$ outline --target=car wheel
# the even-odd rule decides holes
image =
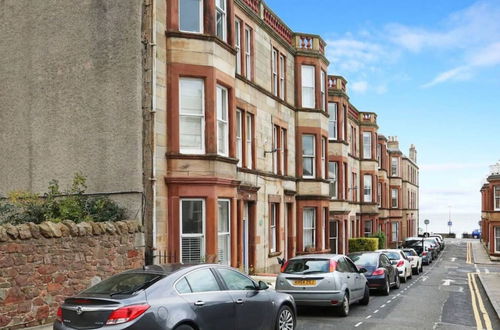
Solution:
[[[184,324],[182,325],[181,325],[175,328],[174,330],[194,330],[194,328],[188,325]]]
[[[386,281],[385,285],[382,290],[382,294],[386,296],[388,296],[390,293],[390,282],[388,278],[386,276]]]
[[[343,298],[341,306],[338,307],[338,313],[339,315],[344,317],[348,316],[349,312],[349,297],[347,293],[346,292]]]
[[[369,303],[370,298],[370,294],[368,285],[365,285],[365,288],[364,295],[362,299],[359,303],[362,305],[368,305]]]
[[[292,309],[288,306],[285,305],[280,308],[276,324],[276,330],[291,330],[295,329],[295,317]]]
[[[395,288],[398,289],[400,288],[400,282],[401,284],[400,279],[398,274],[396,277],[396,278],[395,282],[396,280]]]

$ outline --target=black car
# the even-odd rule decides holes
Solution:
[[[418,238],[414,239],[407,239],[403,244],[403,248],[409,248],[414,249],[417,253],[422,259],[424,265],[429,265],[437,256],[437,252],[436,247],[433,242],[428,240],[424,238]]]
[[[397,270],[391,263],[388,257],[383,252],[359,252],[355,253],[349,254],[349,258],[353,261],[358,268],[364,268],[368,271],[364,273],[368,283],[369,288],[380,291],[385,295],[389,295],[390,288],[394,287],[398,289],[400,286],[400,281]]]
[[[176,265],[150,266],[124,272],[107,279],[71,298],[67,298],[57,312],[57,318],[52,328],[56,330],[85,329],[104,328],[108,330],[129,329],[187,330],[247,329],[267,329],[294,330],[296,323],[296,309],[294,301],[290,295],[270,290],[264,282],[257,282],[235,269],[226,266],[211,264],[193,266]]]

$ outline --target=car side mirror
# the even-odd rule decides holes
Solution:
[[[363,268],[361,268],[357,271],[360,273],[366,273],[367,271],[367,269],[362,267]]]
[[[278,262],[282,267],[284,265],[285,261],[285,259],[283,258],[277,257]]]
[[[265,290],[269,288],[269,287],[265,282],[261,281],[259,281],[258,284],[258,290]]]

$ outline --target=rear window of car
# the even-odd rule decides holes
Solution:
[[[363,254],[357,254],[349,255],[349,258],[358,266],[369,266],[367,265],[374,266],[378,264],[378,262],[379,254],[373,253],[367,253]]]
[[[416,256],[417,254],[412,250],[404,250],[405,254],[408,256]]]
[[[82,292],[88,294],[131,294],[138,290],[146,288],[165,276],[161,275],[148,273],[122,273],[109,278]]]
[[[310,258],[306,259],[301,259],[289,260],[283,273],[294,274],[299,274],[320,273],[325,273],[329,272],[330,260],[328,259],[317,259]]]
[[[386,251],[388,252],[382,252],[391,260],[397,260],[401,259],[401,255],[397,252],[392,252]]]

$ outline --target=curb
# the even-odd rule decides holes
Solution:
[[[480,274],[479,272],[478,277],[485,291],[488,298],[496,313],[498,318],[500,318],[500,306],[497,301],[493,300],[488,292],[490,292],[490,289],[486,283],[486,281],[483,281],[481,272]]]
[[[42,325],[26,328],[21,328],[24,330],[52,330],[53,328],[53,323],[47,323],[49,324]]]

